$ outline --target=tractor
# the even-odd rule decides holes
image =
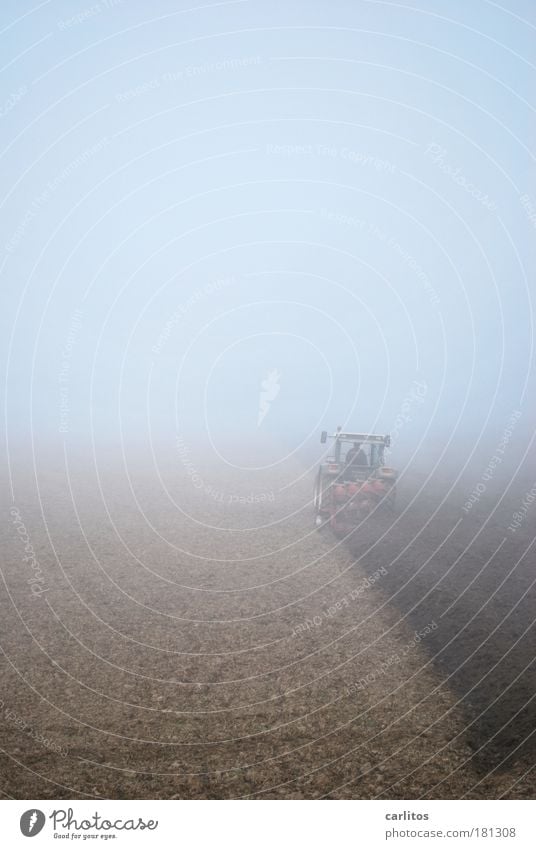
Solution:
[[[315,525],[320,528],[328,525],[337,536],[345,536],[351,533],[364,521],[370,518],[377,518],[394,509],[396,497],[396,486],[397,472],[385,464],[383,451],[390,446],[390,437],[385,435],[345,432],[339,427],[334,435],[323,430],[320,442],[324,445],[329,438],[334,440],[333,451],[320,465],[315,480],[313,498],[313,505],[315,513]]]

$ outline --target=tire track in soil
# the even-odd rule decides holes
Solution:
[[[106,484],[107,508],[89,470],[71,474],[75,511],[65,481],[40,479],[46,522],[53,550],[32,489],[23,492],[24,518],[50,584],[45,606],[30,596],[21,565],[19,543],[8,526],[3,533],[5,587],[1,589],[0,641],[10,661],[1,662],[6,705],[29,729],[2,716],[3,747],[10,756],[0,756],[5,791],[19,798],[70,798],[87,795],[114,798],[320,798],[417,798],[439,783],[438,797],[499,794],[522,772],[515,766],[476,785],[486,775],[467,730],[467,705],[456,705],[466,679],[444,685],[448,664],[434,655],[450,633],[451,619],[439,616],[453,592],[422,600],[432,572],[415,574],[427,550],[444,537],[450,517],[394,567],[390,563],[425,520],[426,508],[414,513],[362,558],[311,526],[309,478],[281,492],[272,474],[270,485],[278,494],[272,503],[224,505],[194,492],[181,480],[168,481],[182,512],[163,496],[160,484],[141,472],[132,483],[138,504],[119,471],[110,467]],[[461,536],[442,554],[441,569],[463,542]],[[35,740],[37,733],[68,751],[66,756]],[[416,644],[415,632],[433,621],[439,625]],[[214,480],[219,492],[238,486],[231,478]],[[383,568],[385,573],[356,595],[366,578]],[[353,546],[366,549],[370,526]],[[528,777],[517,785],[513,795],[527,793]],[[258,480],[257,490],[267,489],[266,480]]]

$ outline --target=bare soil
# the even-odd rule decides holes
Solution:
[[[506,528],[523,492],[513,493],[491,520],[485,500],[465,516],[463,491],[446,496],[443,488],[408,472],[401,483],[396,514],[361,527],[350,541],[314,530],[310,502],[313,474],[289,481],[267,472],[213,479],[205,469],[200,490],[171,468],[160,482],[152,472],[132,472],[128,480],[120,464],[99,470],[78,464],[34,477],[31,470],[15,478],[15,506],[21,521],[16,526],[10,498],[3,504],[0,642],[2,653],[0,788],[5,797],[20,798],[533,798],[534,790],[535,701],[533,520],[529,517],[515,535]],[[25,549],[21,520],[33,548]]]

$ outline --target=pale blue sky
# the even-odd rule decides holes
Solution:
[[[458,437],[478,437],[491,410],[484,434],[500,432],[513,409],[531,413],[534,251],[536,200],[534,145],[536,9],[531,2],[340,2],[142,3],[144,2],[4,2],[1,15],[3,65],[0,123],[2,131],[2,367],[7,380],[8,426],[13,437],[33,431],[54,440],[86,440],[91,427],[105,442],[153,433],[176,433],[176,410],[185,433],[242,434],[260,445],[285,433],[297,441],[337,424],[389,431],[414,380],[426,381],[428,396],[402,437],[410,444],[426,431],[442,435],[458,421]],[[278,369],[280,390],[260,428],[257,424],[260,385],[271,369]],[[165,343],[155,350],[167,324]]]

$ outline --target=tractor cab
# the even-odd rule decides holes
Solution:
[[[321,435],[321,443],[326,443],[328,439],[334,439],[333,454],[326,459],[327,465],[336,466],[338,473],[351,479],[356,477],[365,478],[385,466],[384,454],[385,448],[390,446],[390,436],[351,432],[343,432],[339,427],[334,435],[329,435],[327,431],[323,431]]]
[[[316,517],[315,522],[319,527],[328,521],[335,531],[345,532],[356,526],[361,520],[372,514],[377,515],[385,505],[394,508],[397,472],[385,464],[384,452],[390,445],[390,436],[386,435],[344,431],[339,427],[333,435],[323,430],[320,442],[324,445],[328,439],[333,439],[333,450],[320,465],[315,482],[313,501]]]

